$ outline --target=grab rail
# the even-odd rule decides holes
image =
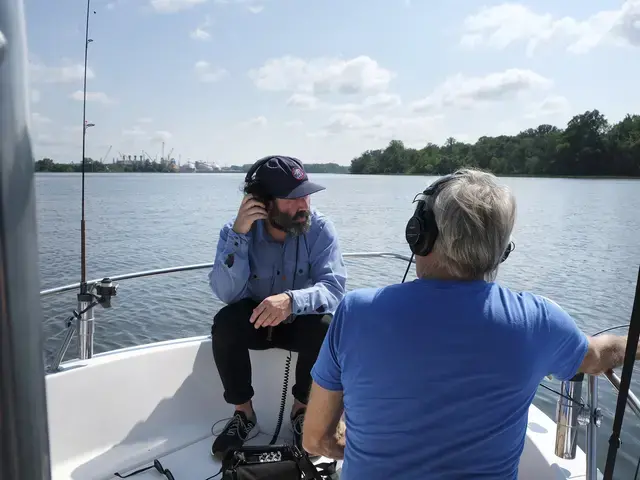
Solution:
[[[118,275],[108,278],[91,280],[87,282],[87,294],[78,294],[78,308],[67,322],[67,331],[62,343],[55,356],[48,371],[53,372],[58,371],[74,335],[78,330],[78,342],[79,360],[85,360],[93,357],[94,316],[93,308],[99,304],[106,307],[110,307],[110,296],[116,294],[117,283],[112,286],[112,282],[166,274],[180,272],[208,269],[213,268],[213,263],[196,264],[142,271]],[[406,255],[390,252],[351,252],[342,254],[344,258],[387,258],[415,262],[412,258]],[[75,283],[58,287],[43,290],[39,293],[41,297],[73,291],[80,288],[80,283]],[[107,287],[109,292],[106,297],[100,297],[90,294],[94,289],[98,289],[102,292],[107,292]]]
[[[157,269],[117,275],[109,278],[113,281],[119,281],[138,278],[158,275],[172,273],[212,268],[214,263],[202,263],[197,264]],[[392,258],[407,261],[411,260],[409,256],[390,252],[352,252],[343,254],[343,258],[366,258],[370,257],[383,258]],[[39,296],[47,296],[66,292],[76,290],[80,288],[80,282],[42,290]],[[90,286],[98,283],[103,279],[95,279],[87,282]],[[411,261],[415,264],[415,259]]]

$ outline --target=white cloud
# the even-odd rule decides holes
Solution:
[[[152,143],[157,143],[166,142],[170,139],[171,139],[173,135],[170,132],[162,130],[158,130],[153,133],[150,139]]]
[[[401,99],[399,95],[395,94],[391,94],[383,92],[369,97],[365,98],[363,105],[367,107],[393,108],[401,105]]]
[[[367,56],[360,56],[347,60],[339,58],[324,57],[312,59],[308,61],[292,56],[285,56],[268,60],[261,68],[250,70],[249,75],[259,89],[270,91],[289,91],[319,95],[330,94],[357,94],[370,91],[385,91],[394,76],[392,72],[382,67],[374,60]]]
[[[62,66],[56,67],[47,66],[40,63],[32,63],[30,65],[30,80],[34,83],[68,83],[83,80],[84,68],[82,64],[72,64],[68,63]],[[95,75],[91,68],[87,68],[87,79],[93,79]]]
[[[150,0],[150,4],[153,9],[157,12],[162,13],[173,13],[189,9],[206,2],[208,0]]]
[[[314,95],[306,93],[295,93],[290,96],[286,102],[288,106],[305,110],[323,110],[345,112],[350,112],[361,111],[367,109],[378,109],[376,110],[391,109],[400,106],[402,102],[399,95],[382,92],[377,94],[365,97],[360,103],[334,103],[324,102]]]
[[[251,127],[253,126],[262,127],[266,126],[267,122],[267,119],[263,116],[261,115],[242,122],[240,124],[241,127]]]
[[[317,108],[321,103],[319,99],[313,95],[302,93],[295,93],[287,100],[286,105],[291,106],[298,108],[311,110]]]
[[[114,103],[114,100],[109,97],[106,93],[102,92],[87,92],[86,97],[87,102],[94,102],[104,104],[109,104]],[[77,101],[83,101],[83,90],[78,90],[70,95],[70,99],[71,98]]]
[[[197,40],[206,41],[210,39],[211,35],[205,30],[199,27],[198,27],[189,34],[192,39]]]
[[[552,95],[545,98],[540,102],[530,106],[530,110],[525,115],[526,118],[532,118],[530,119],[552,116],[569,114],[570,108],[570,103],[565,97],[557,95]]]
[[[31,89],[31,93],[30,98],[32,104],[36,104],[40,102],[41,96],[40,91],[36,89]]]
[[[137,123],[144,123],[144,124],[148,123],[152,123],[153,121],[154,120],[150,117],[142,117],[137,119]]]
[[[258,14],[264,10],[263,2],[259,0],[214,0],[214,3],[226,5],[229,4],[235,4],[244,6],[248,11],[254,14]]]
[[[211,37],[210,33],[209,33],[208,29],[211,25],[211,20],[208,14],[205,18],[204,22],[200,25],[194,30],[190,32],[190,37],[195,40],[208,41]]]
[[[288,121],[284,123],[285,126],[291,128],[299,128],[303,126],[304,124],[301,120],[297,119],[293,119],[295,120]]]
[[[443,118],[441,115],[412,117],[408,116],[395,116],[377,115],[365,118],[350,112],[333,114],[328,122],[320,132],[313,132],[311,136],[318,136],[352,134],[383,141],[388,141],[392,139],[397,139],[412,143],[417,142],[422,144],[439,139],[442,135],[440,123]]]
[[[455,75],[448,78],[427,97],[414,103],[411,108],[415,111],[425,111],[448,107],[470,108],[485,103],[505,100],[535,89],[544,89],[552,86],[552,81],[530,70],[514,69],[509,69],[502,72],[492,73],[485,76],[467,77],[461,74]]]
[[[218,67],[212,67],[209,62],[202,60],[195,63],[194,69],[197,77],[199,81],[204,82],[215,82],[220,80],[228,75],[228,71],[222,68]]]
[[[640,0],[626,0],[618,10],[601,11],[581,20],[571,17],[556,17],[548,13],[537,13],[527,6],[514,3],[507,3],[490,7],[483,7],[476,13],[466,18],[463,24],[464,33],[461,39],[461,44],[466,47],[487,46],[498,49],[503,49],[516,42],[525,42],[527,55],[531,55],[541,43],[553,40],[561,40],[566,42],[568,51],[575,53],[584,53],[602,44],[640,46]]]

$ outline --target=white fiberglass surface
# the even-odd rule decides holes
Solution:
[[[217,434],[233,410],[222,398],[222,387],[213,361],[209,337],[197,337],[125,349],[96,356],[91,360],[65,363],[64,371],[46,376],[52,473],[54,479],[95,480],[116,478],[114,472],[125,474],[152,463],[156,457],[177,479],[204,480],[218,471],[219,465],[210,455],[209,450],[213,440],[212,425]],[[584,453],[579,450],[575,460],[562,460],[554,455],[555,423],[533,405],[530,410],[526,446],[521,460],[519,480],[528,480],[584,478],[585,464]],[[281,396],[286,352],[279,350],[251,352],[253,383],[255,392],[254,403],[261,433],[249,443],[264,444],[269,442],[276,425]],[[279,442],[290,442],[292,438],[289,418],[294,367],[297,356],[293,353],[284,419]],[[158,478],[159,473],[152,469],[130,479]]]

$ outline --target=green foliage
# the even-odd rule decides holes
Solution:
[[[105,163],[89,158],[85,158],[85,172],[171,172],[170,168],[168,164],[162,164],[148,159],[125,164],[121,163]],[[75,164],[61,164],[55,163],[51,158],[45,158],[35,162],[35,172],[82,172],[82,165],[79,163]]]
[[[640,177],[640,115],[628,115],[613,127],[597,109],[573,117],[564,130],[550,125],[543,125],[525,130],[514,136],[482,137],[473,145],[457,141],[453,138],[448,138],[443,146],[428,144],[420,150],[405,147],[401,141],[392,140],[385,149],[369,150],[351,161],[350,174],[410,174],[439,175],[449,173],[460,167],[474,167],[502,175],[579,176],[615,176]]]

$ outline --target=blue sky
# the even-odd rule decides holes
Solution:
[[[515,3],[463,0],[91,0],[90,34],[87,120],[96,124],[87,134],[87,156],[100,159],[112,145],[109,160],[118,153],[160,155],[162,146],[181,162],[204,160],[224,165],[249,163],[267,154],[293,155],[305,162],[334,162],[345,164],[365,150],[383,147],[392,139],[403,140],[407,146],[421,147],[428,142],[443,143],[448,136],[471,142],[483,135],[511,134],[542,123],[564,126],[571,116],[596,107],[613,122],[640,110],[637,82],[640,77],[640,0],[614,1],[540,0]],[[85,2],[78,0],[26,0],[30,69],[32,126],[36,157],[50,156],[57,161],[80,161]]]

